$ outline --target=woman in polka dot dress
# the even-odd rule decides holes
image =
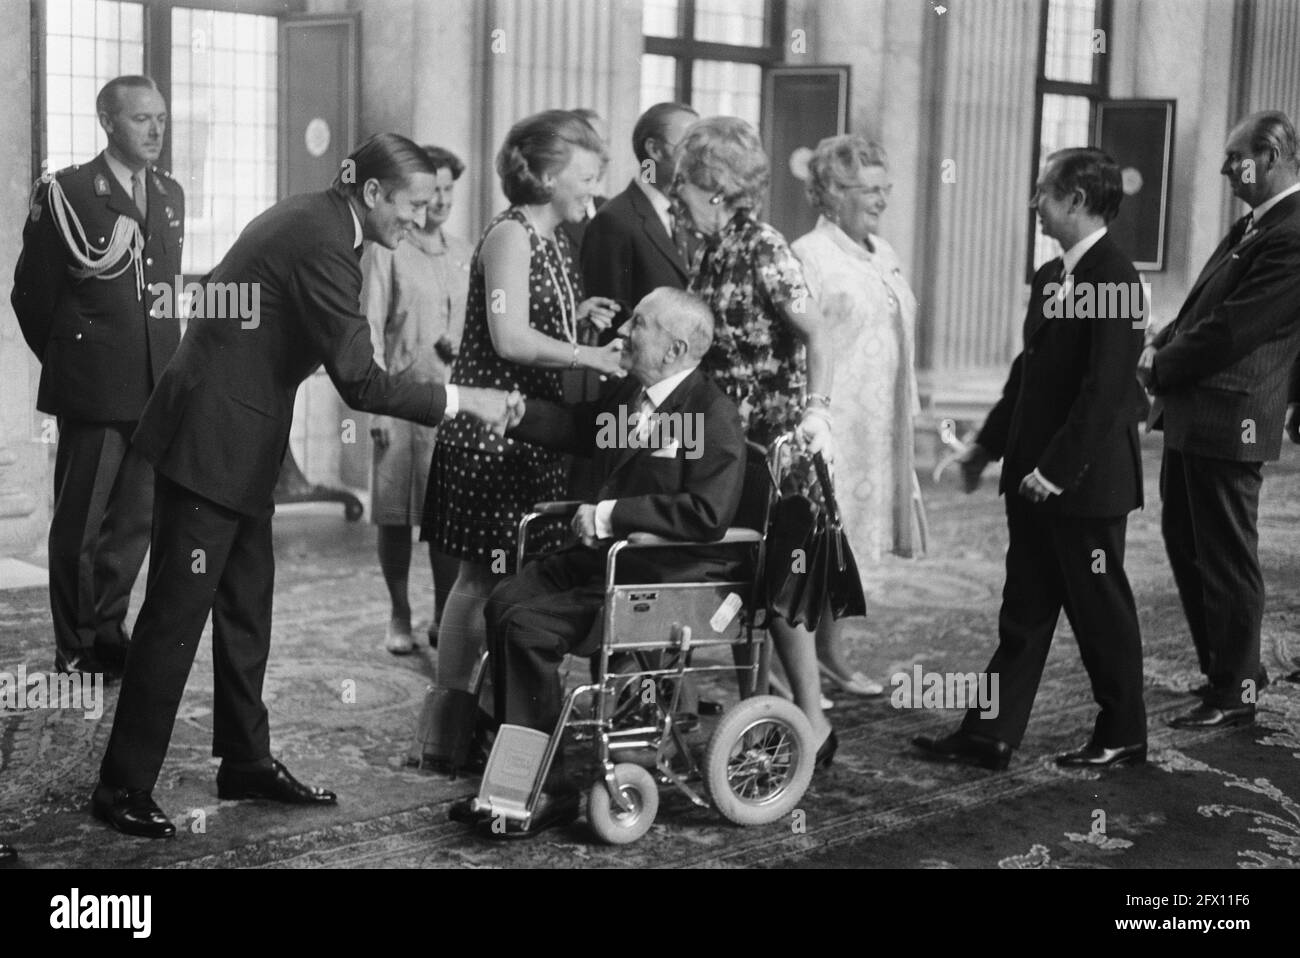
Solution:
[[[586,322],[602,330],[613,319],[616,303],[603,297],[582,300],[581,279],[559,222],[582,220],[606,159],[600,138],[584,120],[566,111],[548,111],[523,119],[512,128],[496,159],[496,169],[511,207],[490,222],[471,261],[469,293],[462,346],[450,383],[519,391],[526,396],[562,402],[561,369],[584,368],[619,376],[620,341],[601,347],[578,345],[578,327]],[[458,576],[446,604],[440,628],[438,686],[467,691],[473,667],[485,638],[483,610],[487,595],[501,578],[514,572],[518,521],[535,502],[563,498],[565,471],[559,454],[495,435],[490,428],[462,414],[440,428],[433,455],[420,537],[459,562]]]

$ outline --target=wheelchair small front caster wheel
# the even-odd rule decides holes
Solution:
[[[614,767],[614,778],[622,795],[630,806],[628,810],[621,808],[611,795],[603,778],[595,782],[588,791],[588,819],[592,830],[599,839],[610,844],[626,844],[636,841],[648,832],[657,814],[659,799],[658,786],[650,772],[640,766],[629,763],[620,763]]]
[[[742,826],[770,824],[790,814],[803,796],[811,781],[814,769],[815,749],[811,728],[805,715],[793,703],[777,697],[764,695],[744,699],[725,713],[716,727],[707,747],[703,770],[707,791],[719,813],[728,820]]]

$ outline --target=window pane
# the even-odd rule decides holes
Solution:
[[[646,54],[642,56],[641,79],[641,112],[657,103],[677,100],[676,81],[677,59],[672,57]]]
[[[172,173],[186,191],[186,241],[182,267],[186,273],[204,273],[219,261],[248,221],[275,202],[277,102],[276,80],[277,36],[274,17],[174,7],[172,14]]]
[[[117,75],[144,73],[142,43],[121,41],[118,37],[141,37],[143,32],[143,7],[141,3],[110,0],[48,0],[46,7],[46,30],[44,41],[43,85],[45,96],[45,169],[58,170],[75,163],[85,163],[104,147],[106,141],[98,123],[94,99],[102,85]]]
[[[746,120],[757,128],[760,120],[762,77],[762,69],[757,65],[723,61],[699,60],[694,63],[691,104],[701,116],[722,115],[736,116]]]
[[[678,37],[678,0],[644,0],[642,33],[647,36],[668,37]]]
[[[695,11],[694,37],[698,40],[749,46],[765,46],[766,0],[697,0]]]
[[[1046,79],[1090,83],[1094,80],[1094,55],[1092,49],[1092,32],[1095,26],[1096,0],[1049,0],[1044,73]]]
[[[1043,162],[1052,153],[1063,148],[1085,146],[1091,144],[1090,102],[1088,98],[1082,97],[1045,94],[1043,98],[1042,128],[1040,154]],[[1058,243],[1042,234],[1041,229],[1035,220],[1035,247],[1034,264],[1036,268],[1061,253]]]

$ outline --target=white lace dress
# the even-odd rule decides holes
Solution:
[[[873,236],[874,253],[855,241],[823,216],[814,229],[791,245],[803,266],[805,278],[827,326],[835,361],[831,409],[836,441],[835,488],[849,542],[860,566],[876,564],[886,552],[912,557],[921,551],[919,486],[914,471],[913,418],[920,410],[914,367],[914,336],[917,302],[903,275],[897,255],[886,241]]]

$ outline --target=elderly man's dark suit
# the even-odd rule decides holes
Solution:
[[[272,494],[289,437],[297,388],[321,363],[349,407],[437,425],[445,409],[444,387],[389,376],[374,362],[368,322],[359,310],[361,276],[355,223],[345,196],[331,191],[287,198],[252,221],[205,282],[257,284],[261,309],[253,320],[196,318],[145,410],[133,442],[158,472],[148,591],[138,619],[101,778],[108,787],[153,790],[200,636],[211,610],[214,636],[214,754],[238,762],[258,762],[270,757],[268,722],[261,690],[270,642],[274,564],[271,536]]]
[[[54,508],[49,535],[50,598],[56,649],[69,667],[98,644],[103,654],[124,655],[122,628],[131,590],[148,548],[153,494],[153,470],[129,445],[130,437],[152,390],[180,342],[180,328],[175,309],[153,309],[181,272],[184,213],[183,189],[157,167],[145,171],[146,215],[123,188],[102,153],[92,161],[54,174],[90,245],[105,250],[120,216],[134,220],[144,232],[141,287],[128,251],[106,271],[119,274],[109,279],[72,277],[70,268],[79,265],[56,225],[48,180],[38,183],[23,238],[11,301],[26,341],[42,364],[36,408],[57,418],[59,434],[54,476]],[[87,255],[74,225],[69,229],[80,254]]]
[[[588,226],[581,249],[581,264],[585,291],[588,296],[607,296],[633,307],[649,292],[662,286],[685,289],[689,281],[688,267],[649,200],[634,180],[626,189],[602,206]]]
[[[1140,635],[1134,599],[1123,567],[1127,514],[1143,502],[1137,422],[1143,401],[1135,370],[1143,339],[1139,301],[1132,304],[1133,315],[1072,319],[1045,315],[1053,295],[1047,284],[1059,281],[1063,262],[1057,258],[1039,269],[1033,279],[1022,352],[1014,362],[1001,399],[989,415],[977,440],[994,458],[1003,458],[1000,490],[1006,497],[1009,537],[998,647],[986,671],[1000,675],[999,714],[988,719],[972,708],[965,717],[962,729],[1018,746],[1024,733],[1062,607],[1071,623],[1099,711],[1091,742],[1106,749],[1146,743]],[[1130,284],[1129,291],[1140,291],[1138,273],[1107,234],[1081,257],[1073,272],[1075,297],[1088,284]],[[1018,493],[1021,480],[1035,469],[1064,492],[1036,505]]]
[[[620,406],[636,412],[640,384],[631,376],[609,389],[602,401],[567,407],[528,399],[525,417],[511,434],[517,439],[592,457],[599,490],[593,501],[618,500],[611,513],[612,532],[618,538],[639,530],[678,540],[711,541],[723,536],[740,503],[747,447],[735,405],[697,367],[669,395],[656,412],[701,417],[700,457],[687,459],[685,445],[672,456],[654,455],[658,450],[598,447],[598,413],[618,417]],[[557,669],[566,654],[585,655],[594,652],[600,634],[594,628],[602,604],[606,543],[601,548],[571,547],[531,563],[492,590],[486,612],[500,720],[549,732],[558,720],[561,703]],[[706,550],[667,555],[661,550],[619,557],[620,581],[694,581],[725,577],[734,565],[735,554],[719,555]]]
[[[1175,319],[1157,335],[1150,387],[1157,397],[1151,419],[1164,430],[1165,446],[1161,478],[1162,532],[1201,668],[1215,691],[1206,703],[1217,708],[1241,708],[1244,682],[1255,679],[1260,668],[1260,634],[1264,603],[1264,584],[1257,553],[1257,515],[1263,463],[1279,458],[1290,373],[1300,346],[1300,192],[1281,200],[1245,233],[1244,217],[1212,254]]]

